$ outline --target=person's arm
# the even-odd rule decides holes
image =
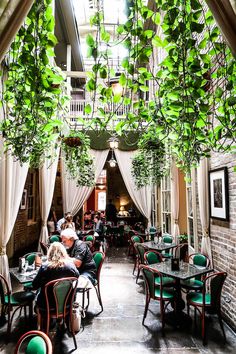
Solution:
[[[80,268],[81,264],[82,266],[82,261],[81,260],[74,257],[75,258],[70,257],[71,261],[73,262],[76,267],[76,268]]]
[[[75,249],[74,256],[75,257],[71,257],[71,259],[77,268],[80,268],[82,264],[86,253],[86,249],[87,245],[83,243],[79,243],[81,244],[77,244]]]
[[[42,281],[42,277],[43,267],[41,266],[35,278],[33,279],[32,284],[32,288],[36,290],[40,288],[42,284],[41,285]]]

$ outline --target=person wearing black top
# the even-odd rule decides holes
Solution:
[[[79,270],[80,274],[88,279],[94,284],[96,277],[96,265],[89,247],[87,243],[79,240],[74,230],[69,228],[61,231],[61,236],[62,242],[67,251],[69,256],[73,261],[78,270]]]
[[[46,284],[50,281],[66,277],[79,277],[80,273],[68,256],[64,247],[61,243],[57,242],[53,242],[49,248],[48,253],[48,260],[46,264],[42,264],[36,276],[32,282],[33,289],[40,289],[37,294],[36,305],[40,308],[46,308],[46,301],[44,293],[44,289]],[[49,302],[52,302],[53,294],[50,295],[50,288],[49,290]]]

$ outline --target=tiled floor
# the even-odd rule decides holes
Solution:
[[[164,338],[161,333],[161,329],[158,303],[151,301],[150,308],[145,322],[145,326],[142,326],[142,319],[145,299],[142,278],[137,285],[135,279],[132,273],[133,264],[131,259],[127,257],[125,248],[109,248],[102,270],[101,277],[101,290],[104,307],[104,311],[98,315],[100,308],[94,291],[91,291],[91,302],[83,330],[76,335],[78,346],[77,351],[73,351],[73,340],[66,334],[61,337],[58,333],[54,338],[54,354],[74,353],[83,354],[111,354],[132,354],[137,353],[141,354],[162,353],[234,353],[236,346],[236,335],[225,325],[227,340],[227,344],[223,346],[222,334],[219,325],[215,318],[208,322],[208,345],[204,347],[201,340],[200,333],[200,325],[197,329],[191,328],[184,330],[177,330],[167,325]],[[25,329],[23,319],[18,319],[15,325],[11,341],[8,345],[4,343],[5,326],[0,329],[0,353],[13,353],[16,341],[19,337],[20,333],[24,333]],[[28,324],[28,328],[33,329],[35,322]]]

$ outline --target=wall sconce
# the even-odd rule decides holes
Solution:
[[[116,167],[117,162],[114,156],[114,152],[112,149],[112,154],[111,158],[108,162],[111,168],[112,166],[112,168],[115,167]]]
[[[119,141],[118,138],[113,136],[114,137],[112,137],[108,139],[109,145],[110,148],[113,149],[117,149],[119,145]]]

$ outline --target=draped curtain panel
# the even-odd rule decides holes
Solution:
[[[201,252],[207,255],[209,258],[212,265],[212,255],[210,238],[209,231],[209,193],[208,170],[208,161],[205,157],[202,161],[201,159],[200,165],[197,170],[198,190],[199,201],[200,217],[202,229],[202,235]]]
[[[42,168],[39,169],[39,190],[40,210],[42,222],[42,225],[39,242],[40,241],[47,243],[48,235],[47,221],[50,210],[51,205],[54,191],[56,175],[58,163],[60,149],[58,147],[56,151],[56,155],[53,161],[47,158]],[[39,243],[38,248],[40,252],[41,248]]]
[[[22,167],[19,162],[14,160],[10,153],[3,153],[3,141],[1,138],[0,143],[0,207],[0,272],[8,281],[10,283],[9,269],[8,258],[6,254],[6,247],[11,235],[17,216],[21,200],[26,179],[28,170],[28,165],[24,164]]]
[[[0,0],[0,63],[10,46],[14,38],[24,21],[31,7],[35,0]]]
[[[151,212],[152,190],[152,186],[150,185],[144,187],[137,190],[134,180],[131,173],[132,165],[132,158],[137,151],[123,151],[116,149],[115,154],[118,164],[122,176],[125,184],[130,196],[138,209],[141,213],[143,215],[148,219],[148,227],[152,226],[151,225]]]
[[[179,182],[178,169],[173,159],[171,167],[171,210],[173,223],[172,228],[172,234],[174,238],[174,242],[178,244],[178,237],[176,237],[180,234],[179,225]]]
[[[61,167],[62,175],[61,173],[62,189],[63,209],[64,213],[70,211],[74,216],[78,212],[93,191],[94,187],[77,187],[75,180],[69,178],[66,172],[65,162],[62,155],[61,163]],[[107,158],[109,150],[92,150],[91,148],[90,152],[94,158],[95,174],[95,180],[97,180],[103,168]]]
[[[236,1],[234,0],[206,0],[208,6],[212,12],[213,16],[214,16],[216,21],[230,48],[234,56],[236,56]]]

